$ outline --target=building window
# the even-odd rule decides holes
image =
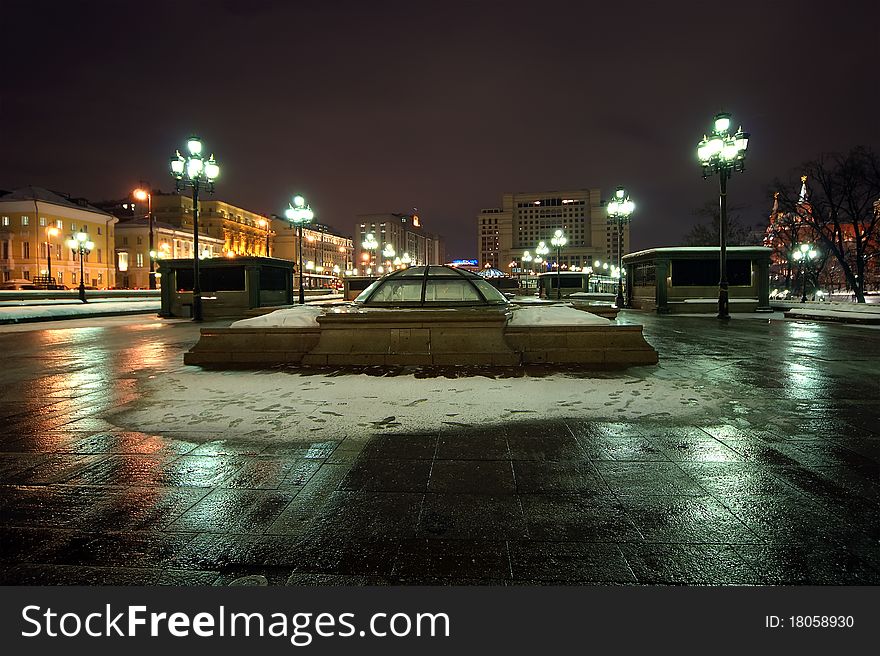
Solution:
[[[97,262],[100,263],[102,262],[102,251],[103,250],[99,249],[97,251]]]
[[[30,246],[29,242],[25,241],[23,242],[22,243],[22,257],[27,260],[30,256]]]
[[[74,271],[71,275],[71,281],[73,285],[76,285],[77,283],[77,275]]]
[[[47,219],[44,217],[40,217],[39,220],[39,225],[42,227],[46,227],[47,225]]]
[[[97,234],[100,235],[101,235],[101,227],[97,227]]]
[[[138,235],[136,241],[137,245],[141,245],[142,243],[142,237]]]
[[[28,270],[24,270],[23,273],[24,277],[26,280],[30,280],[30,271]]]
[[[63,228],[63,222],[61,219],[57,219],[59,220],[56,220],[56,227],[60,230],[64,229]]]
[[[71,225],[71,231],[76,232],[77,228],[77,224],[72,222]]]
[[[57,281],[58,283],[62,283],[63,281],[63,271],[59,271],[57,274]]]
[[[103,275],[102,273],[98,273],[97,281],[99,285],[103,283]]]
[[[136,266],[140,268],[141,267],[143,267],[143,254],[139,252],[136,255]]]
[[[129,254],[126,252],[119,252],[118,255],[118,263],[117,267],[120,272],[124,272],[128,271],[128,266]]]
[[[22,226],[26,226],[29,225],[29,217],[27,216],[22,216],[21,219],[21,224]]]
[[[0,219],[0,223],[4,226],[9,226],[10,224],[10,220],[8,216],[4,216]]]

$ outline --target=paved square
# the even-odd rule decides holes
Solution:
[[[646,338],[660,351],[661,365],[611,373],[525,371],[432,371],[206,372],[182,366],[182,353],[196,340],[196,325],[137,318],[79,321],[0,332],[6,350],[0,387],[0,580],[6,584],[226,584],[254,574],[280,585],[469,584],[880,584],[880,332],[871,328],[736,317],[726,325],[706,317],[660,317],[627,312],[622,320],[645,324]]]

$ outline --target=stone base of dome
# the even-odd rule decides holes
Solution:
[[[333,314],[318,317],[320,328],[202,328],[200,341],[183,357],[186,364],[223,368],[250,366],[290,365],[303,367],[418,366],[464,366],[513,367],[532,364],[576,366],[592,369],[600,369],[657,364],[659,355],[645,340],[639,325],[576,325],[508,326],[509,313],[495,311],[458,309],[452,310],[397,311],[388,310]]]

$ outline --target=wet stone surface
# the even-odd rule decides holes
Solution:
[[[0,332],[6,355],[0,378],[0,584],[92,585],[506,585],[603,584],[611,585],[880,584],[880,331],[858,327],[737,318],[725,325],[704,317],[657,317],[624,311],[622,322],[644,323],[646,337],[661,354],[661,365],[615,373],[570,373],[572,384],[615,383],[611,396],[638,408],[640,384],[690,384],[696,405],[700,390],[715,390],[722,400],[721,410],[669,407],[641,416],[611,414],[602,407],[574,407],[553,417],[507,411],[506,419],[469,424],[450,411],[434,430],[410,431],[376,398],[375,420],[344,436],[276,428],[270,413],[281,406],[269,396],[248,400],[269,417],[263,423],[214,429],[211,422],[223,403],[202,390],[175,389],[181,399],[204,394],[184,433],[174,419],[183,406],[165,408],[169,430],[142,430],[113,423],[116,413],[127,404],[150,404],[150,385],[181,369],[182,354],[198,336],[193,324],[128,318]],[[332,405],[336,373],[324,372],[290,379],[290,384],[322,389],[331,403],[310,416],[331,423],[347,411]],[[462,372],[422,372],[417,377],[438,376],[440,394],[450,394]],[[481,372],[489,382],[509,376],[548,377],[552,372],[528,369],[521,372]],[[235,378],[244,399],[262,372],[224,373]],[[373,372],[386,388],[400,372]],[[461,393],[463,407],[474,401]]]

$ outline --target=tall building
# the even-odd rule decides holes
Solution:
[[[84,284],[100,288],[116,286],[114,256],[114,225],[117,221],[116,217],[88,203],[85,199],[69,197],[43,188],[31,186],[0,194],[0,276],[2,280],[27,279],[47,275],[51,256],[51,276],[57,283],[72,287],[79,285],[80,266],[78,253],[74,254],[65,242],[78,232],[85,232],[96,247],[84,258]]]
[[[406,254],[411,265],[442,264],[445,260],[444,242],[440,236],[425,231],[417,214],[381,213],[358,215],[355,230],[354,246],[356,251],[356,266],[364,269],[365,263],[376,263],[377,267],[387,259],[382,256],[386,246],[390,246],[395,253],[394,257],[403,259]],[[373,254],[362,246],[368,234],[372,234],[379,245]]]
[[[302,235],[303,239],[302,250],[303,268],[311,272],[329,274],[350,271],[354,268],[354,251],[352,239],[339,234],[329,226],[314,222],[303,228]],[[279,217],[272,216],[274,237],[273,256],[297,262],[298,258],[298,246],[295,227],[288,221]]]
[[[536,245],[543,240],[551,250],[545,259],[552,266],[556,260],[556,254],[550,242],[555,230],[561,229],[567,238],[567,244],[562,251],[559,264],[564,268],[589,266],[595,259],[616,263],[619,244],[623,255],[630,250],[629,225],[624,225],[619,236],[616,223],[609,222],[599,189],[507,193],[502,196],[502,207],[483,209],[477,217],[477,248],[481,266],[489,265],[504,270],[519,269],[523,251],[529,251],[534,258]]]

